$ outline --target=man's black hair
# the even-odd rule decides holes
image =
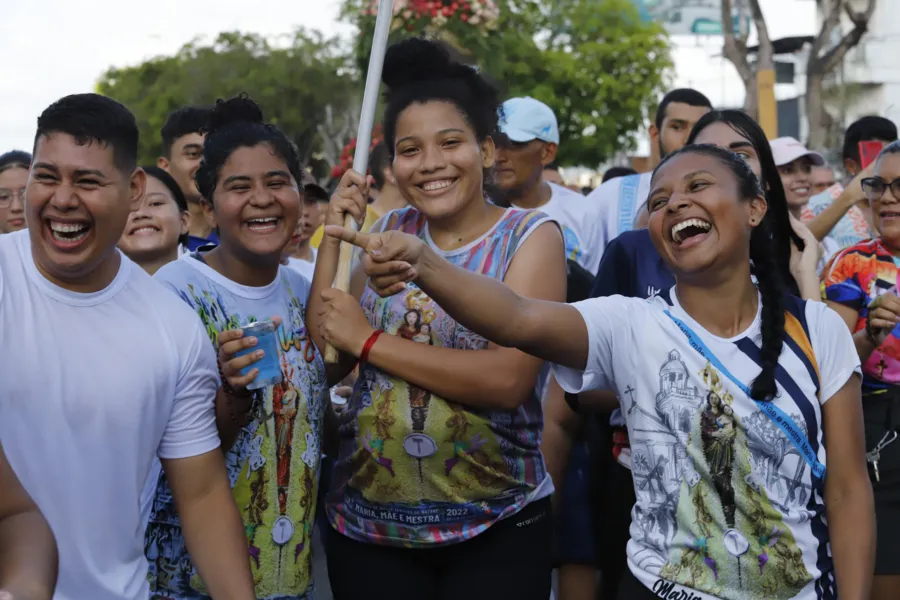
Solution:
[[[207,106],[184,106],[170,113],[161,129],[162,147],[162,153],[167,158],[171,158],[172,147],[177,139],[189,134],[200,133],[209,120],[214,108]]]
[[[637,174],[636,170],[632,168],[623,166],[613,166],[605,171],[602,178],[602,184],[612,179],[613,179],[630,175]]]
[[[661,130],[668,106],[672,103],[679,103],[686,104],[690,106],[712,108],[711,102],[705,95],[700,92],[690,88],[681,88],[670,91],[666,94],[661,101],[658,106],[655,117],[655,124],[657,129]]]
[[[110,98],[94,93],[67,95],[45,109],[38,118],[35,139],[35,149],[40,138],[56,133],[64,133],[72,136],[78,145],[87,145],[95,142],[112,149],[115,165],[121,171],[130,173],[136,167],[137,159],[139,130],[134,115],[122,104]]]
[[[859,152],[859,143],[866,141],[883,141],[889,143],[898,140],[898,129],[892,121],[880,116],[864,116],[850,125],[845,132],[842,154],[842,159],[852,159],[859,163],[862,161]]]

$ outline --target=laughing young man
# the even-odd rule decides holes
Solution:
[[[172,112],[168,117],[160,132],[162,140],[164,154],[157,159],[157,166],[170,174],[178,184],[188,203],[190,218],[186,249],[192,252],[203,246],[210,244],[218,244],[218,236],[206,215],[208,207],[199,192],[194,177],[200,163],[205,135],[203,131],[212,112],[212,108],[203,106],[184,106]]]
[[[240,517],[232,497],[215,424],[214,400],[220,382],[213,348],[195,313],[115,248],[129,215],[144,191],[147,178],[136,166],[138,131],[134,116],[121,104],[96,94],[67,96],[47,108],[38,119],[32,170],[27,189],[27,230],[0,237],[0,324],[4,350],[0,368],[0,433],[9,461],[49,523],[58,541],[60,560],[56,600],[136,600],[148,597],[139,497],[155,455],[161,459],[173,491],[195,563],[214,599],[253,599],[247,547]]]
[[[646,220],[647,214],[642,208],[646,203],[652,171],[644,173],[615,178],[605,182],[587,197],[590,201],[603,207],[600,226],[601,254],[605,249],[607,244],[623,232],[642,227],[641,223]],[[694,89],[682,88],[669,91],[659,103],[654,120],[649,129],[653,154],[660,159],[680,149],[685,145],[691,130],[698,120],[713,108],[707,97]]]

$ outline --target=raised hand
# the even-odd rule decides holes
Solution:
[[[345,216],[349,214],[356,222],[358,226],[362,226],[365,218],[368,203],[369,181],[366,177],[352,170],[347,170],[342,177],[330,200],[324,225],[331,225],[342,226],[345,221]]]
[[[796,279],[799,279],[802,274],[810,272],[814,274],[822,253],[821,247],[818,241],[804,224],[791,215],[789,215],[791,225],[794,231],[804,242],[804,247],[803,252],[799,250],[792,240],[791,245],[790,270]]]
[[[889,335],[900,321],[900,299],[896,294],[896,287],[893,293],[889,292],[877,297],[869,304],[866,325],[866,331],[870,341],[878,347],[882,346]]]
[[[396,231],[389,231],[378,234],[366,234],[345,229],[338,226],[326,226],[325,231],[326,235],[342,240],[364,250],[361,260],[362,267],[369,278],[368,286],[381,296],[386,297],[402,292],[407,284],[417,278],[424,253],[427,247],[425,243],[417,237]]]

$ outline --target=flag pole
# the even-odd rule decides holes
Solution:
[[[366,174],[377,105],[383,65],[393,12],[393,0],[379,0],[379,4],[367,74],[352,170],[362,174]],[[353,250],[353,246],[342,241],[338,267],[333,287],[349,293]],[[326,349],[325,362],[333,365],[338,359],[338,351],[329,344]],[[344,228],[358,230],[356,223],[349,214],[345,217]]]

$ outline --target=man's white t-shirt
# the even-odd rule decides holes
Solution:
[[[602,212],[599,206],[584,196],[567,188],[548,182],[552,192],[549,202],[536,208],[559,224],[564,236],[566,258],[574,261],[592,274],[596,274],[605,244],[601,236],[600,226]]]
[[[303,275],[310,283],[312,282],[315,268],[317,253],[317,249],[311,249],[312,253],[312,260],[310,261],[293,257],[289,257],[287,266]]]
[[[640,174],[614,178],[604,183],[587,196],[588,201],[600,207],[600,213],[598,227],[598,238],[602,254],[609,242],[624,232],[633,230],[635,220],[641,208],[646,202],[649,195],[652,173],[648,172]]]
[[[54,285],[38,272],[32,257],[28,230],[0,237],[0,328],[4,350],[0,366],[0,438],[13,468],[49,522],[59,547],[60,570],[55,600],[134,600],[148,598],[148,590],[140,496],[155,457],[178,459],[204,454],[220,446],[215,423],[214,400],[219,380],[214,350],[196,315],[182,301],[122,254],[119,272],[108,287],[96,293],[75,293]]]
[[[645,300],[612,295],[574,304],[584,319],[589,335],[589,355],[584,372],[556,366],[554,372],[561,386],[571,394],[599,388],[616,390],[629,431],[636,498],[627,550],[628,565],[637,579],[661,598],[778,598],[804,600],[836,596],[821,479],[811,477],[811,468],[780,425],[727,376],[726,369],[746,387],[760,374],[761,312],[745,332],[728,340],[708,333],[682,309],[673,290]],[[792,430],[809,441],[810,454],[826,465],[821,408],[861,367],[851,336],[842,319],[826,305],[787,297],[786,336],[777,371],[778,395],[771,405],[793,422]],[[725,369],[714,368],[691,344],[681,327],[687,327]]]

